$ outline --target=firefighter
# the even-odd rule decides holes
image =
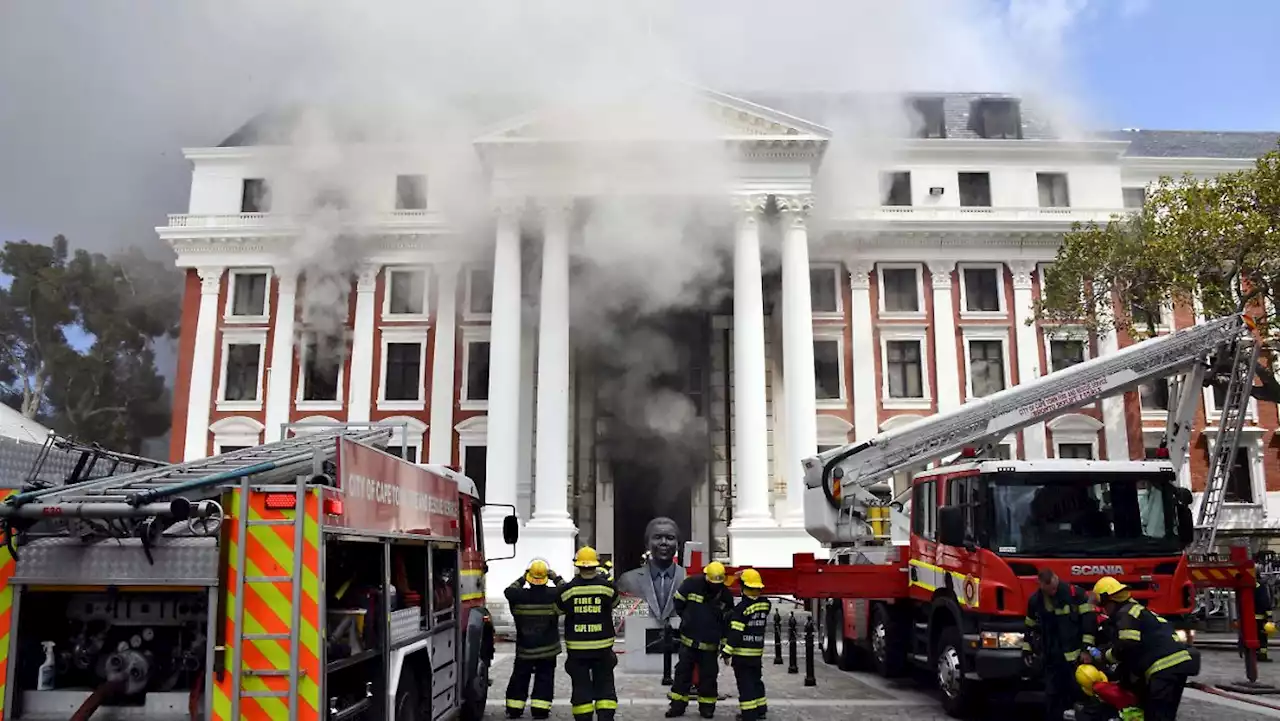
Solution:
[[[718,695],[717,678],[718,671],[717,656],[723,641],[728,612],[733,606],[733,595],[725,586],[725,569],[722,563],[712,561],[706,566],[702,574],[686,578],[673,598],[675,611],[680,617],[680,648],[669,698],[671,703],[665,715],[669,718],[683,715],[689,703],[695,665],[698,673],[697,687],[699,711],[703,718],[713,718]]]
[[[1145,679],[1142,707],[1146,721],[1173,721],[1176,717],[1183,691],[1189,677],[1199,672],[1199,653],[1178,641],[1172,626],[1167,620],[1145,608],[1130,597],[1129,588],[1112,577],[1104,577],[1096,583],[1093,590],[1113,626],[1112,642],[1105,654],[1107,663],[1118,664],[1129,673]]]
[[[1088,649],[1096,643],[1097,621],[1096,613],[1085,592],[1071,584],[1061,582],[1052,569],[1044,568],[1038,574],[1039,588],[1028,601],[1025,624],[1030,632],[1037,632],[1040,640],[1040,648],[1035,650],[1042,654],[1045,691],[1046,717],[1049,721],[1060,721],[1065,711],[1073,708],[1080,694],[1075,678],[1076,667],[1079,662],[1089,660]],[[1024,655],[1034,651],[1030,643],[1023,642]]]
[[[1255,619],[1259,644],[1259,648],[1257,652],[1257,660],[1261,662],[1271,662],[1268,649],[1268,638],[1267,627],[1270,620],[1270,615],[1273,608],[1269,590],[1266,586],[1255,580],[1254,598],[1255,608]]]
[[[742,598],[730,612],[725,644],[721,655],[727,664],[731,662],[738,690],[740,712],[739,717],[742,721],[754,721],[765,717],[767,713],[766,693],[763,678],[763,659],[765,635],[771,606],[770,601],[760,596],[764,585],[758,571],[750,568],[743,571],[741,581],[743,587]]]
[[[577,574],[573,580],[561,586],[556,601],[557,608],[564,616],[566,655],[565,669],[571,680],[571,706],[575,721],[590,721],[594,715],[601,721],[612,721],[616,714],[617,704],[614,670],[617,662],[613,649],[615,638],[613,610],[621,601],[612,583],[601,571],[597,552],[587,545],[577,551],[574,562]]]
[[[532,698],[529,703],[533,719],[545,719],[549,716],[553,697],[555,660],[560,651],[559,619],[556,604],[558,590],[548,587],[548,580],[560,587],[564,581],[551,570],[545,560],[535,559],[524,573],[504,590],[516,625],[516,658],[506,694],[506,714],[509,719],[522,716],[528,695],[531,676],[533,681]]]

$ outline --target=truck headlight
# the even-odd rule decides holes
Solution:
[[[1025,634],[1021,632],[981,632],[982,647],[988,649],[1020,649],[1024,641]]]
[[[1192,629],[1176,629],[1174,633],[1175,638],[1178,642],[1189,645],[1194,644],[1195,636],[1195,631]]]

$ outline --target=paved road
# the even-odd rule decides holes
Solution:
[[[815,669],[816,687],[803,687],[803,663],[799,674],[786,674],[786,665],[776,666],[766,659],[765,668],[771,721],[834,721],[847,719],[940,721],[947,718],[924,681],[888,681],[872,674],[843,672],[818,662]],[[627,674],[617,670],[615,675],[619,694],[618,721],[646,721],[662,719],[667,703],[659,675]],[[1178,717],[1184,721],[1280,719],[1280,711],[1271,711],[1189,689]],[[503,717],[503,699],[512,664],[511,645],[501,644],[496,656],[487,718],[497,720]],[[1229,682],[1243,676],[1243,665],[1233,652],[1205,652],[1203,680]],[[1033,696],[1024,696],[1014,708],[1006,706],[989,712],[987,718],[1003,721],[1013,719],[1039,720],[1038,700]],[[568,721],[569,679],[562,669],[564,656],[560,656],[552,720]],[[722,667],[721,692],[730,696],[717,707],[717,718],[729,721],[737,711],[731,671]],[[1280,663],[1264,665],[1262,678],[1280,684]],[[698,721],[697,712],[691,708],[684,719]],[[1280,707],[1280,696],[1268,701]]]

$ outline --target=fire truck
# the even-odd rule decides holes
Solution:
[[[1064,581],[1089,588],[1101,576],[1114,576],[1133,589],[1135,597],[1186,630],[1199,587],[1220,586],[1253,590],[1253,565],[1239,548],[1228,560],[1211,555],[1228,477],[1245,418],[1261,343],[1250,318],[1237,314],[1153,338],[968,403],[959,408],[805,460],[805,529],[829,549],[829,561],[798,553],[789,569],[760,569],[771,592],[807,599],[817,613],[824,659],[847,669],[866,665],[889,677],[920,669],[935,675],[946,712],[962,717],[989,692],[1026,688],[1038,674],[1023,661],[1024,615],[1040,569],[1049,567]],[[1015,431],[1158,379],[1170,379],[1173,407],[1155,459],[1142,461],[1024,460],[997,457],[994,445]],[[1189,488],[1178,483],[1205,381],[1223,382],[1227,384],[1205,489],[1197,507]],[[938,460],[940,464],[914,477],[904,498],[891,500],[873,490],[897,474]],[[1240,595],[1245,619],[1252,617],[1252,592]],[[1251,624],[1245,624],[1246,646],[1257,648]]]
[[[394,429],[388,426],[349,424],[286,428],[286,439],[195,461],[71,484],[8,492],[0,506],[0,704],[0,721],[38,719],[250,720],[398,720],[480,719],[487,701],[494,626],[484,603],[485,564],[480,502],[474,482],[450,467],[414,465],[384,451]],[[514,508],[504,507],[503,542],[516,543]]]

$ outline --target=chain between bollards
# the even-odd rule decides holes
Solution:
[[[797,658],[797,623],[793,610],[790,614],[788,624],[789,662],[787,671],[790,675],[799,673]]]
[[[783,645],[781,631],[782,622],[779,610],[775,609],[774,622],[773,620],[774,632],[775,656],[773,661],[774,665],[779,665],[783,664]]]
[[[805,672],[804,685],[807,687],[816,686],[814,652],[815,628],[813,618],[813,613],[811,610],[804,627],[805,638]]]
[[[670,686],[673,684],[672,671],[672,663],[673,637],[671,625],[669,620],[664,620],[664,624],[661,635],[663,647],[663,667],[661,684],[665,686]]]

